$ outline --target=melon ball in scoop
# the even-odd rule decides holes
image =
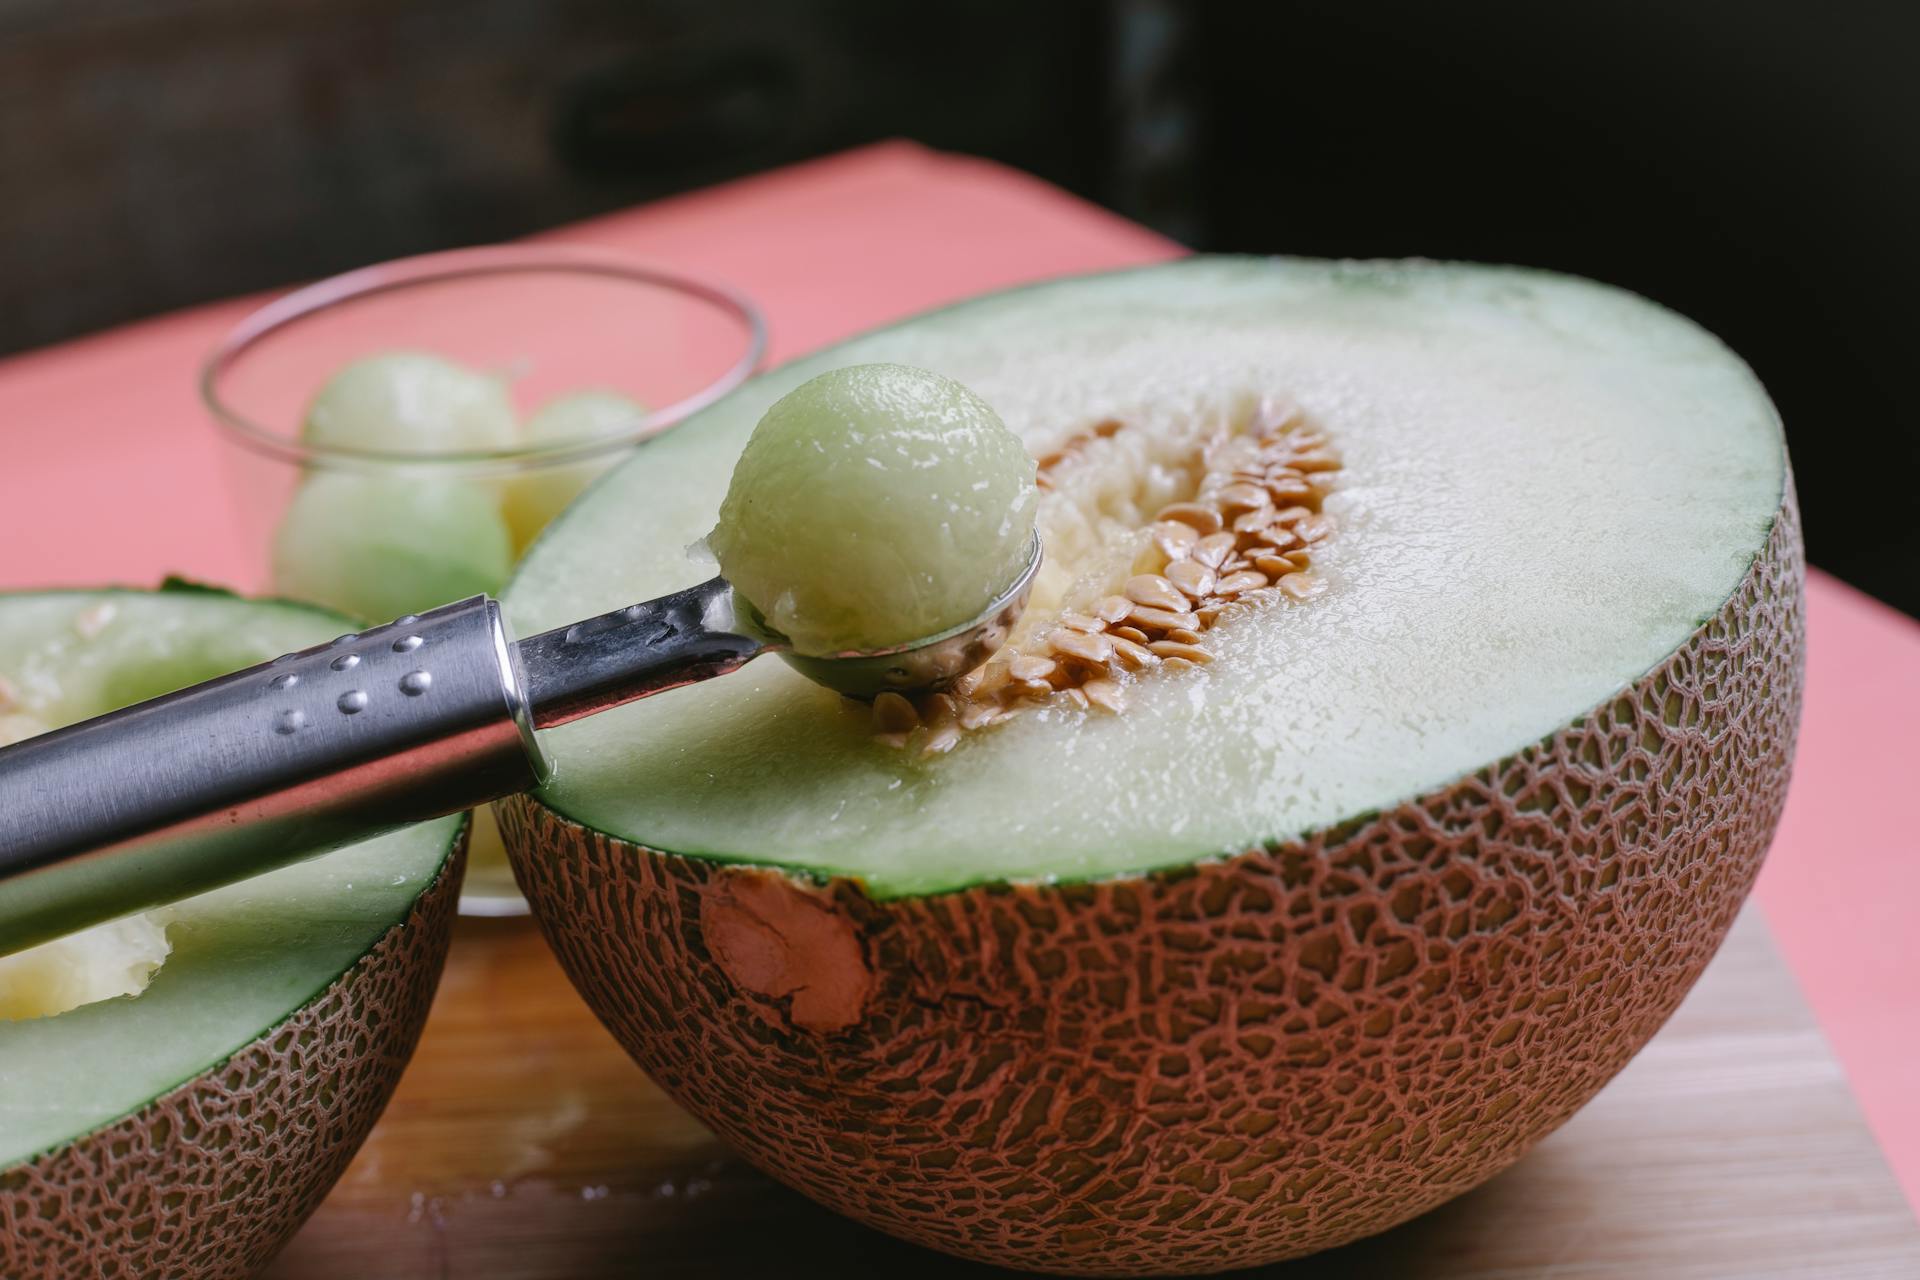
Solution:
[[[709,544],[724,575],[802,655],[881,649],[916,641],[971,622],[1017,579],[1028,562],[1037,501],[1035,460],[986,402],[956,381],[927,371],[891,363],[837,369],[806,382],[772,405],[754,430],[737,462]]]

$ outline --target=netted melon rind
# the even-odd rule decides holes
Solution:
[[[465,834],[431,885],[416,898],[410,913],[320,995],[227,1060],[112,1125],[0,1172],[0,1276],[22,1280],[235,1280],[255,1274],[298,1230],[339,1178],[388,1103],[419,1038],[446,958],[465,857]]]
[[[1380,1231],[1462,1193],[1508,1166],[1593,1096],[1663,1024],[1717,949],[1756,876],[1783,806],[1801,701],[1804,566],[1792,493],[1737,592],[1668,661],[1562,732],[1454,784],[1338,830],[1182,870],[1073,885],[993,887],[876,902],[846,879],[816,886],[779,872],[656,853],[577,825],[523,797],[501,807],[516,874],[566,972],[625,1048],[668,1093],[769,1173],[856,1220],[937,1249],[1005,1265],[1071,1273],[1125,1275],[1224,1270],[1295,1257]]]

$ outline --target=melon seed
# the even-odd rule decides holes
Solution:
[[[1257,534],[1262,531],[1272,522],[1273,509],[1269,504],[1246,512],[1235,518],[1232,528],[1236,534]]]
[[[1202,598],[1214,589],[1215,575],[1210,569],[1196,561],[1186,560],[1169,566],[1164,577],[1187,596],[1196,599]],[[1183,600],[1176,608],[1185,609],[1188,603]],[[1140,603],[1155,604],[1159,602],[1141,599]]]
[[[1324,592],[1328,585],[1325,579],[1308,573],[1298,572],[1284,575],[1278,582],[1279,589],[1295,601],[1303,601],[1316,597]]]
[[[1008,666],[1008,673],[1012,679],[1025,683],[1034,683],[1046,680],[1054,671],[1057,665],[1053,659],[1036,655],[1021,655],[1013,659]]]
[[[883,734],[898,734],[909,733],[920,724],[918,713],[910,701],[897,692],[887,691],[879,694],[872,703],[872,717],[875,728]]]
[[[1266,493],[1259,487],[1252,484],[1235,483],[1222,489],[1215,500],[1221,512],[1229,514],[1238,511],[1255,510],[1268,505]]]
[[[1221,532],[1203,537],[1195,546],[1192,553],[1193,558],[1208,566],[1217,568],[1236,547],[1235,534]]]
[[[1049,644],[1056,652],[1095,666],[1104,666],[1113,656],[1113,647],[1110,639],[1104,635],[1090,635],[1076,631],[1063,629],[1054,631],[1049,637]]]
[[[924,699],[919,708],[921,719],[928,728],[938,730],[950,725],[957,720],[959,707],[954,698],[947,693],[935,693],[929,695]]]
[[[1176,521],[1162,520],[1153,527],[1153,542],[1170,560],[1176,561],[1189,554],[1201,535],[1192,525]]]
[[[1140,670],[1152,665],[1157,661],[1157,656],[1143,643],[1116,634],[1108,635],[1115,657],[1121,664],[1131,670]],[[1144,633],[1135,633],[1141,635],[1144,641]]]
[[[1157,518],[1162,521],[1177,521],[1190,526],[1200,535],[1214,534],[1223,527],[1221,513],[1214,507],[1192,502],[1172,504],[1162,509]]]
[[[1081,686],[1081,690],[1090,702],[1108,711],[1116,713],[1123,711],[1125,704],[1124,694],[1117,682],[1107,679],[1094,679]]]
[[[1212,655],[1203,648],[1193,644],[1169,640],[1154,641],[1149,647],[1157,655],[1166,660],[1182,660],[1195,664],[1204,664],[1212,661]]]
[[[1301,521],[1295,528],[1295,532],[1301,539],[1309,544],[1323,540],[1333,533],[1334,523],[1331,518],[1323,514],[1315,514]]]
[[[1163,631],[1180,627],[1191,629],[1198,628],[1198,618],[1190,612],[1166,610],[1144,605],[1137,605],[1129,615],[1129,620],[1142,627]]]
[[[1154,574],[1141,574],[1128,579],[1124,587],[1125,595],[1137,605],[1176,612],[1184,612],[1189,606],[1189,599],[1169,578]],[[1130,608],[1129,617],[1137,611]]]

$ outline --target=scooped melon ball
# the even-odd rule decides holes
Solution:
[[[518,550],[524,550],[557,513],[624,454],[614,450],[604,455],[570,464],[537,468],[514,477],[505,488],[502,507]],[[616,391],[588,389],[561,396],[545,404],[526,422],[522,435],[522,445],[537,448],[582,441],[618,431],[647,416],[646,406]]]
[[[296,495],[279,525],[272,551],[273,583],[278,593],[328,606],[366,620],[381,621],[481,593],[498,591],[514,563],[511,538],[494,493],[484,486],[402,473],[325,472],[309,477]]]
[[[48,1017],[103,1000],[140,995],[171,952],[163,913],[144,913],[105,923],[0,958],[0,1023]]]
[[[145,913],[110,922],[0,958],[0,1022],[46,1017],[101,1000],[140,994],[171,951],[161,913]],[[0,711],[0,747],[46,732],[52,726],[26,711]]]
[[[516,415],[503,381],[439,356],[424,353],[396,352],[360,359],[344,367],[323,385],[308,408],[302,438],[312,446],[408,453],[437,454],[509,448],[516,444]]]
[[[725,576],[801,654],[887,648],[937,634],[973,620],[1018,577],[1027,562],[1037,503],[1036,463],[987,402],[951,378],[899,364],[871,364],[833,370],[803,384],[772,405],[757,424],[738,460],[709,543]]]

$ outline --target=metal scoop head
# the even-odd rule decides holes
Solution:
[[[1026,564],[1017,578],[976,618],[933,636],[880,650],[851,650],[823,656],[802,655],[783,647],[776,651],[791,666],[818,684],[858,699],[869,700],[888,690],[905,694],[939,691],[982,664],[1004,645],[1028,601],[1043,554],[1038,534],[1034,535]]]

